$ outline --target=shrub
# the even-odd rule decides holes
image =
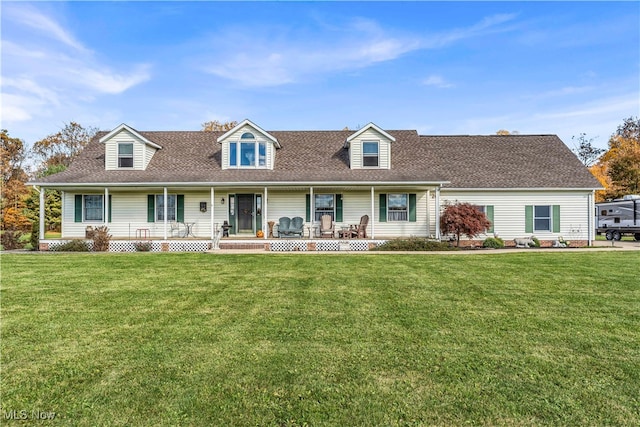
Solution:
[[[36,220],[32,223],[31,234],[30,239],[31,249],[37,251],[39,250],[39,224]]]
[[[1,243],[3,250],[7,250],[20,249],[22,248],[24,244],[20,239],[22,232],[18,230],[6,230],[2,231],[1,239]]]
[[[459,245],[461,235],[466,235],[470,240],[479,234],[483,233],[491,227],[491,223],[483,212],[479,210],[477,206],[469,203],[457,203],[453,204],[447,203],[440,217],[440,226],[443,233],[452,234],[456,236],[457,246]]]
[[[151,251],[152,247],[152,243],[147,241],[138,241],[133,243],[134,247],[135,247],[136,251],[143,252],[147,252]]]
[[[492,248],[497,249],[504,248],[504,242],[501,238],[495,237],[489,237],[483,241],[483,247],[488,248]]]
[[[429,240],[422,238],[412,237],[414,238],[402,239],[396,239],[390,240],[379,246],[370,250],[387,251],[441,251],[458,250],[458,249],[445,242]]]
[[[62,252],[89,252],[90,250],[88,244],[83,240],[73,240],[68,242],[52,248],[51,251]]]
[[[534,236],[532,236],[532,239],[534,243],[534,247],[535,247],[539,248],[540,246],[540,241]]]
[[[103,252],[108,251],[109,247],[109,243],[112,236],[108,233],[109,229],[105,226],[95,227],[93,234],[93,250],[96,251]]]

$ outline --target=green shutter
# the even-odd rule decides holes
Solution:
[[[258,203],[257,202],[260,197],[261,202],[262,200],[262,195],[260,194],[256,194],[255,197],[256,209],[255,220],[256,232],[263,230],[262,229],[262,209],[261,207],[259,212],[257,208]]]
[[[147,221],[150,222],[155,222],[155,196],[153,195],[148,195],[148,217]]]
[[[379,194],[379,222],[386,222],[387,220],[387,201],[386,194]]]
[[[310,194],[306,194],[306,217],[306,221],[307,223],[311,222],[310,201],[311,197]]]
[[[409,201],[408,199],[409,207],[408,205],[409,213],[409,221],[412,222],[416,222],[416,205],[417,201],[416,194],[409,194]]]
[[[82,195],[75,195],[75,222],[82,222],[83,217],[82,210]]]
[[[525,208],[525,232],[528,233],[533,233],[533,206],[531,205],[526,205]]]
[[[342,222],[343,220],[343,198],[342,194],[335,194],[336,212],[336,217],[335,221],[338,222]]]
[[[176,217],[177,222],[184,222],[184,195],[177,194],[177,199],[177,219]]]
[[[237,226],[236,217],[238,210],[238,199],[235,194],[228,194],[228,204],[229,224],[231,227],[229,230],[229,234],[237,234]],[[233,206],[233,215],[232,216],[231,212]],[[233,198],[233,205],[232,205],[231,201]]]
[[[112,197],[113,196],[109,195],[108,200],[108,222],[111,223],[112,221]]]
[[[487,232],[492,233],[494,232],[494,206],[492,205],[487,205],[485,208],[485,214],[487,218],[491,223],[490,227],[488,228]]]
[[[560,231],[560,205],[553,205],[552,210],[552,228],[554,233],[559,233]]]

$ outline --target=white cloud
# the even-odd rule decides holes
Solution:
[[[54,18],[30,5],[11,4],[8,8],[4,8],[2,50],[3,69],[2,74],[2,99],[3,121],[8,123],[39,119],[53,110],[60,111],[80,103],[94,100],[97,96],[105,94],[113,95],[123,93],[132,87],[150,79],[150,64],[140,64],[123,67],[119,64],[118,71],[113,71],[111,66],[96,60],[96,55]]]
[[[515,15],[497,15],[483,19],[477,24],[465,29],[456,29],[428,37],[416,35],[395,35],[379,27],[376,22],[359,18],[355,19],[349,24],[327,30],[322,39],[310,42],[302,37],[297,38],[289,34],[285,37],[279,28],[253,28],[250,33],[243,29],[226,29],[204,43],[203,48],[207,53],[207,57],[200,57],[196,62],[207,64],[199,67],[204,71],[230,80],[245,86],[253,87],[282,85],[297,82],[310,76],[365,68],[374,64],[394,60],[408,53],[419,50],[439,48],[465,38],[480,36],[486,33],[505,30],[500,25],[515,18]],[[215,57],[215,63],[211,63],[208,57]]]
[[[433,86],[439,88],[450,88],[455,86],[455,85],[451,83],[446,81],[445,79],[438,75],[430,75],[422,81],[422,84],[426,86]]]

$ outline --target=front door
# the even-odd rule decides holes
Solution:
[[[237,228],[238,233],[253,233],[254,198],[254,194],[237,194],[238,203],[237,222],[238,223]]]

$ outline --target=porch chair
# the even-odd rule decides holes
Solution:
[[[277,229],[277,233],[279,238],[284,237],[289,234],[289,228],[291,220],[289,217],[280,217],[278,222]]]
[[[330,215],[322,215],[320,222],[320,237],[328,237],[333,238],[335,231],[335,225]]]
[[[289,230],[290,234],[296,235],[296,234],[300,236],[302,238],[304,231],[304,219],[300,217],[295,217],[293,218],[292,218]]]
[[[180,223],[178,222],[172,221],[169,223],[170,229],[169,228],[170,234],[171,235],[169,236],[174,237],[174,233],[180,236],[181,231],[180,230]]]
[[[360,223],[357,225],[350,225],[349,230],[346,230],[347,238],[367,238],[366,230],[369,220],[369,215],[363,215],[360,220]]]

